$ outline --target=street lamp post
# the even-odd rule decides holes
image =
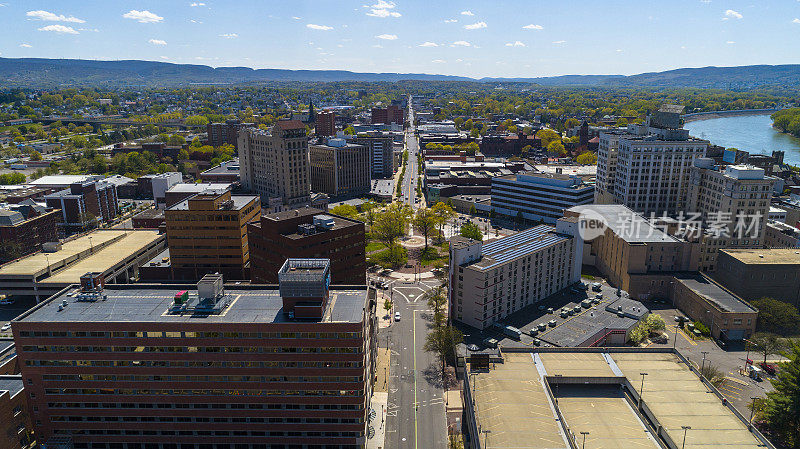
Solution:
[[[643,390],[645,377],[649,374],[645,372],[639,372],[642,377],[640,392],[639,403],[640,408],[641,408],[643,401]]]
[[[488,434],[492,432],[489,430],[483,430],[481,431],[484,435],[484,449],[486,449],[487,448]]]
[[[585,446],[586,436],[590,434],[591,433],[586,431],[582,431],[579,433],[583,436],[582,449],[585,449]]]
[[[754,411],[756,407],[756,401],[760,398],[756,397],[751,397],[752,402],[751,407],[751,411],[750,416],[748,422],[748,430],[752,431],[752,422],[754,414]]]
[[[701,377],[705,377],[703,373],[704,368],[704,364],[706,357],[706,355],[710,352],[706,351],[703,351],[701,352],[703,356],[701,364],[701,369],[700,371]]]
[[[676,323],[675,328],[675,337],[673,343],[673,349],[675,349],[679,330],[679,323]]]
[[[686,448],[685,447],[686,437],[687,431],[691,429],[691,426],[681,426],[681,427],[684,431],[684,433],[682,445],[682,449]]]
[[[744,339],[746,350],[746,357],[744,361],[743,368],[743,372],[747,374],[747,366],[749,359],[749,353],[751,341],[747,339]]]

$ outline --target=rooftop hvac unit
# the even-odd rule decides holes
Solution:
[[[220,206],[222,210],[232,210],[234,205],[234,201],[232,200],[227,200],[223,202],[222,202],[221,206]]]
[[[332,216],[326,215],[315,215],[313,218],[313,223],[315,227],[327,230],[329,230],[333,228],[335,224],[335,220]]]
[[[312,235],[316,233],[316,226],[312,224],[302,224],[298,225],[298,234],[305,235]]]
[[[207,274],[197,283],[198,291],[198,296],[200,301],[210,300],[210,302],[215,303],[219,298],[223,296],[223,279],[222,275],[218,273]]]

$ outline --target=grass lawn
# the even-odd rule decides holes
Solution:
[[[378,242],[371,242],[366,245],[366,250],[365,248],[366,253],[370,253],[381,249],[385,249],[386,248],[385,244]]]

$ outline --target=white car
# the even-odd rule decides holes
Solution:
[[[0,331],[5,332],[10,330],[11,326],[11,324],[10,323],[6,323],[6,324],[1,327],[3,328],[0,328]]]
[[[399,312],[396,312],[394,316],[394,320],[397,322],[399,322],[401,320],[401,316]]]

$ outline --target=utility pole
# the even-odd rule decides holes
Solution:
[[[754,414],[754,411],[756,407],[756,401],[760,399],[761,398],[755,397],[751,397],[752,402],[751,407],[751,411],[750,416],[748,422],[748,430],[752,431],[752,422]]]

